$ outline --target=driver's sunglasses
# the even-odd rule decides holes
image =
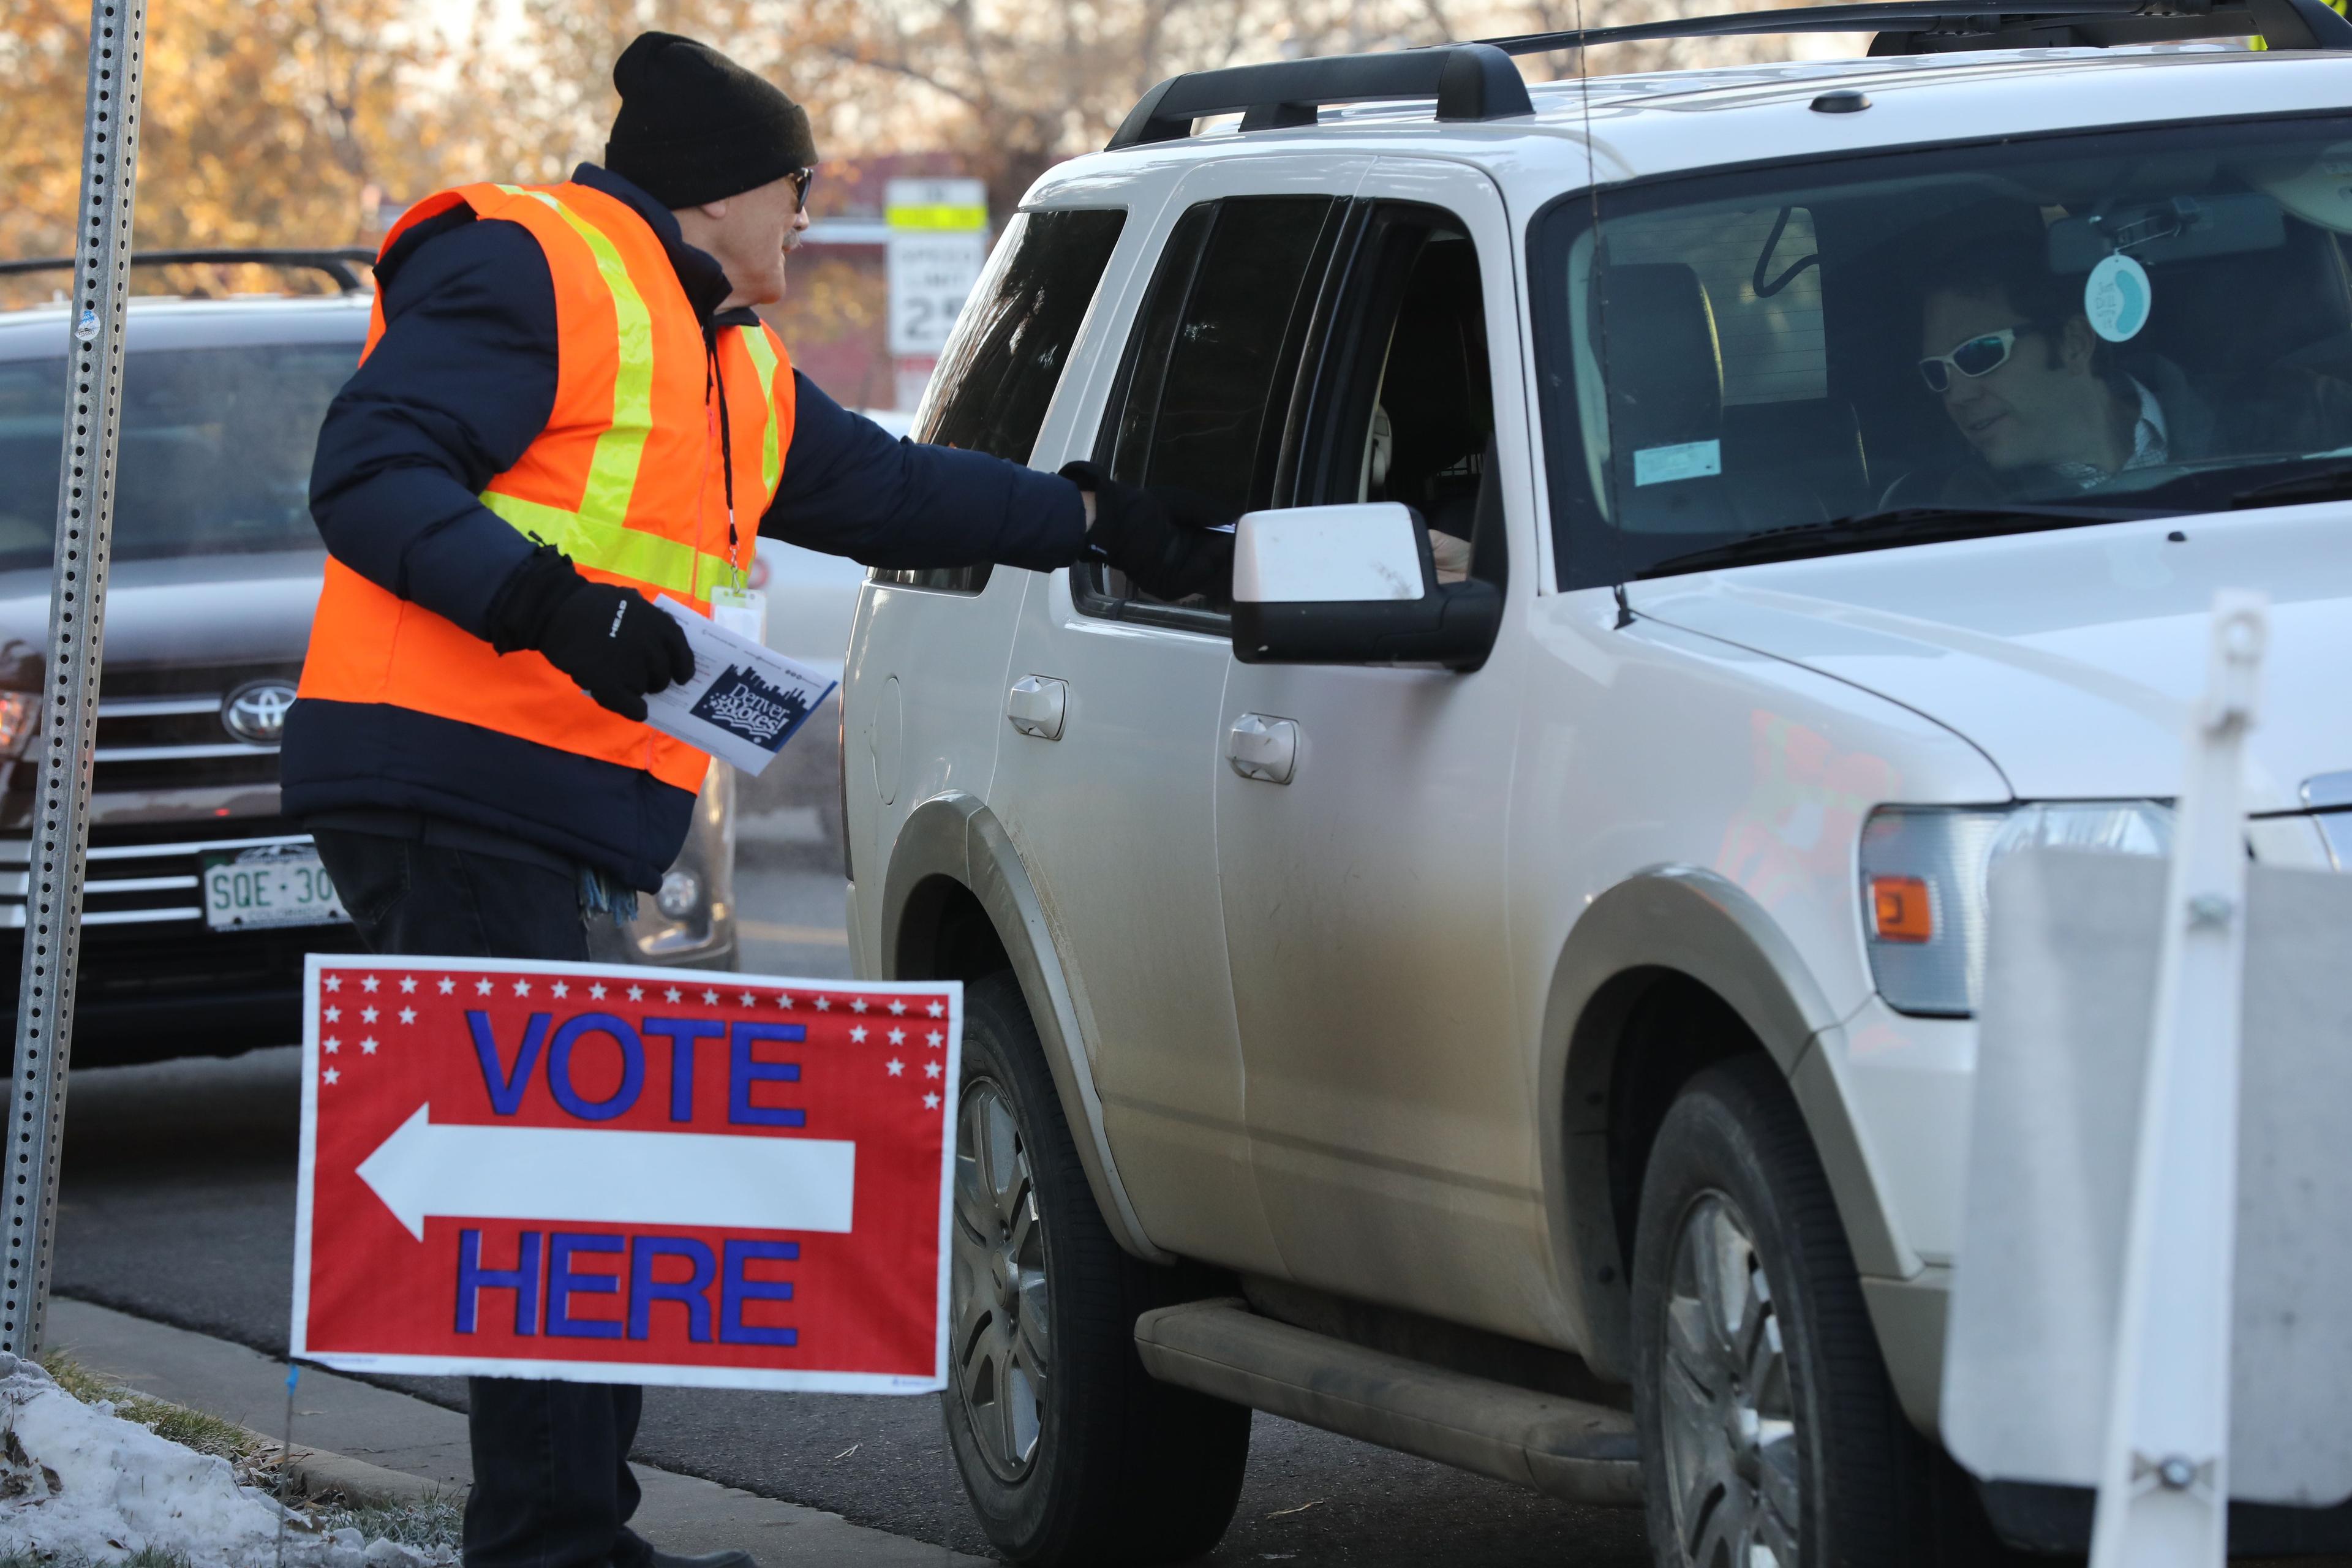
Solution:
[[[1916,366],[1930,393],[1941,395],[1950,388],[1952,372],[1974,380],[1992,373],[2010,360],[2019,333],[2032,330],[2032,323],[2021,323],[1992,332],[1982,334],[1961,342],[1945,355],[1923,357]]]
[[[805,212],[810,190],[816,172],[814,167],[805,167],[794,171],[786,176],[793,184],[796,199],[795,213]]]

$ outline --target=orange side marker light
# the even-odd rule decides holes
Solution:
[[[1935,935],[1932,906],[1928,886],[1921,878],[1904,876],[1874,876],[1870,879],[1874,934],[1881,941],[1922,943],[1931,941]]]

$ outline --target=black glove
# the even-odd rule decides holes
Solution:
[[[543,545],[515,574],[493,603],[490,615],[492,645],[500,654],[524,649],[537,650],[603,707],[640,722],[647,716],[644,695],[692,679],[694,658],[684,629],[635,590],[583,578],[561,552]]]
[[[1064,467],[1059,473],[1096,497],[1096,517],[1086,537],[1085,558],[1101,561],[1121,571],[1150,595],[1168,602],[1202,595],[1223,596],[1230,588],[1234,545],[1232,533],[1213,531],[1233,521],[1231,512],[1202,496],[1177,489],[1145,490],[1113,480],[1092,462],[1076,462]]]

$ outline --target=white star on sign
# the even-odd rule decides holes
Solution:
[[[568,986],[564,982],[559,981],[552,984],[551,988],[552,994],[557,998],[561,999],[568,996]]]
[[[362,1009],[362,1019],[363,1023],[373,1023],[376,1021],[379,1016],[378,1009],[371,1005]]]
[[[944,1016],[944,1005],[937,1000],[929,1005],[927,1011],[929,1016],[936,1019]]]
[[[940,1078],[942,1074],[943,1064],[938,1061],[929,1061],[925,1064],[926,1076],[934,1079]]]
[[[492,989],[492,984],[487,977],[477,980],[477,989],[478,994],[486,995],[489,994]]]
[[[325,1084],[331,1086],[339,1081],[340,1074],[337,1068],[331,1067],[325,1068],[322,1074],[322,1079]]]
[[[362,1038],[362,1046],[363,1054],[368,1055],[373,1055],[376,1053],[378,1043],[373,1037]]]
[[[791,1009],[794,1004],[792,997],[789,994],[778,993],[775,999],[779,1009]]]
[[[628,990],[628,998],[633,1001],[642,1000],[644,993],[642,987],[637,985],[631,985]]]
[[[890,1076],[903,1076],[904,1061],[894,1058],[887,1062],[886,1066]]]
[[[455,983],[451,978],[445,976],[438,981],[438,989],[441,994],[446,995],[452,994],[455,989]]]
[[[703,1003],[708,1005],[716,1005],[719,1000],[719,994],[713,989],[706,989],[703,994]]]
[[[324,989],[331,992],[340,990],[341,983],[341,976],[330,974],[323,981]]]
[[[927,1093],[924,1098],[924,1105],[927,1110],[937,1110],[940,1102],[940,1096],[936,1093]]]
[[[853,1028],[850,1037],[853,1043],[864,1043],[868,1033],[863,1026]]]
[[[404,993],[412,994],[416,990],[417,984],[415,978],[412,975],[403,977],[401,981],[401,988]]]
[[[748,991],[740,994],[740,1004],[746,1008],[752,1006],[756,1004],[757,999],[754,994]]]
[[[928,1033],[926,1037],[928,1045],[933,1048],[937,1048],[942,1046],[944,1037],[941,1032],[934,1030]]]
[[[417,1015],[415,1010],[412,1007],[404,1007],[399,1014],[400,1021],[404,1025],[413,1025]]]
[[[339,1052],[340,1041],[337,1037],[327,1037],[321,1041],[323,1050],[329,1054],[335,1054]]]
[[[339,1021],[341,1009],[333,1006],[324,1008],[322,1015],[326,1021],[331,1023]]]
[[[665,994],[667,1001],[671,1003],[680,1002],[682,994],[678,988],[671,987],[667,989]]]
[[[895,1016],[903,1016],[907,1010],[906,1005],[903,999],[895,999],[890,1003],[889,1011]]]
[[[816,1011],[824,1012],[830,1011],[830,998],[820,996],[815,1001],[814,1005]]]
[[[851,1003],[853,1012],[862,1015],[867,1011],[867,1002],[861,996]]]
[[[517,978],[513,984],[514,994],[518,996],[526,996],[530,994],[530,984],[528,980],[521,978]]]
[[[378,989],[379,983],[377,977],[372,974],[364,977],[362,982],[363,990],[373,993]]]
[[[589,990],[592,999],[604,999],[607,993],[606,988],[602,983],[593,984]]]
[[[888,1039],[894,1046],[903,1044],[906,1037],[903,1028],[894,1028],[889,1031]]]

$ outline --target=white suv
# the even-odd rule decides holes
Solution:
[[[1661,1564],[1917,1563],[1979,1537],[2062,1546],[2088,1522],[2081,1496],[1963,1479],[1934,1442],[1969,1110],[1987,866],[2026,842],[2160,851],[2215,588],[2266,589],[2276,618],[2250,843],[2265,860],[2351,867],[2352,321],[2352,26],[2312,0],[2164,17],[2086,0],[2063,16],[1927,17],[1929,7],[1840,7],[1886,26],[1872,58],[1524,85],[1504,51],[1478,46],[1203,73],[1155,89],[1108,149],[1047,173],[1001,239],[918,423],[924,437],[1200,492],[1239,515],[1234,597],[1159,603],[1106,570],[877,573],[863,592],[847,661],[845,795],[859,972],[971,983],[955,1223],[950,1439],[990,1538],[1024,1563],[1172,1562],[1210,1548],[1234,1505],[1253,1406],[1577,1499],[1644,1505]],[[1758,15],[1645,30],[1767,30]]]

